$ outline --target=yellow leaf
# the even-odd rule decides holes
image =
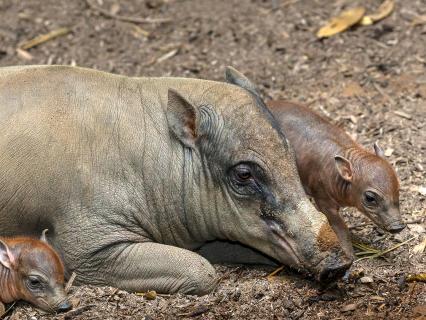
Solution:
[[[362,7],[355,7],[357,8],[350,9],[342,12],[339,16],[331,18],[326,25],[319,30],[316,35],[320,38],[325,37],[329,37],[344,31],[360,21],[364,15],[366,9]]]
[[[372,14],[364,16],[359,24],[364,25],[369,25],[373,24],[373,23],[383,19],[390,15],[394,9],[394,0],[385,0],[380,6],[376,12]]]

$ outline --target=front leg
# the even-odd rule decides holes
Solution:
[[[350,231],[345,222],[343,218],[339,213],[339,207],[332,207],[327,204],[319,202],[318,200],[317,205],[319,210],[325,214],[330,224],[337,236],[341,244],[343,250],[346,255],[350,257],[354,258],[355,256],[352,244]]]
[[[100,284],[116,287],[131,292],[144,292],[150,290],[154,290],[160,293],[181,293],[199,295],[207,294],[215,288],[217,281],[215,269],[206,259],[195,253],[185,249],[157,243],[148,242],[142,243],[120,244],[104,250],[97,253],[82,271],[81,282],[85,283]],[[92,272],[96,273],[95,280],[91,281]],[[87,266],[93,266],[95,270],[87,270]]]

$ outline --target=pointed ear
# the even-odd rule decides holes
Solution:
[[[257,96],[261,96],[260,95],[255,85],[245,76],[237,70],[234,68],[230,66],[229,65],[226,69],[225,74],[226,82],[233,84],[245,89],[251,93]]]
[[[382,148],[379,145],[377,141],[374,144],[374,148],[376,155],[382,158],[386,157],[384,156],[384,152]]]
[[[15,263],[15,259],[14,259],[13,255],[10,250],[6,243],[1,240],[0,241],[0,264],[7,268],[8,269],[12,269]]]
[[[47,243],[48,243],[46,233],[47,235],[48,229],[44,229],[42,232],[42,234],[40,238],[41,241]]]
[[[197,128],[198,122],[198,110],[189,102],[173,89],[169,89],[168,94],[167,119],[169,128],[180,141],[186,146],[191,148],[195,148],[195,144],[198,136]]]
[[[352,181],[353,175],[352,166],[350,162],[350,161],[343,157],[336,154],[335,159],[335,164],[337,171],[338,169],[339,174],[345,181],[350,182]]]

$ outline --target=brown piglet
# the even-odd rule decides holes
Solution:
[[[71,309],[71,305],[68,300],[64,288],[64,266],[59,256],[47,242],[44,231],[41,240],[25,237],[4,238],[0,237],[0,303],[8,303],[19,300],[23,300],[31,303],[37,307],[49,312],[62,312]]]
[[[399,206],[399,183],[395,172],[391,165],[385,160],[382,150],[376,142],[374,146],[375,153],[366,150],[352,139],[345,131],[331,123],[305,106],[285,101],[270,101],[268,106],[289,140],[295,153],[297,166],[302,183],[307,194],[313,197],[318,209],[325,214],[348,254],[354,255],[348,228],[339,212],[339,207],[355,207],[382,228],[390,232],[395,233],[404,229],[405,225],[402,221]]]

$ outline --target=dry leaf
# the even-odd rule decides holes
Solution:
[[[426,237],[424,237],[423,241],[420,242],[420,243],[413,247],[412,252],[416,254],[422,254],[424,251],[426,247]]]
[[[344,31],[359,22],[363,17],[365,12],[365,8],[361,7],[355,7],[357,8],[350,9],[343,12],[338,16],[331,18],[326,25],[321,28],[317,33],[317,37],[321,38],[324,37],[329,37]]]
[[[380,6],[377,11],[372,14],[364,16],[359,24],[364,25],[370,25],[385,18],[391,14],[394,9],[394,0],[385,0]]]

